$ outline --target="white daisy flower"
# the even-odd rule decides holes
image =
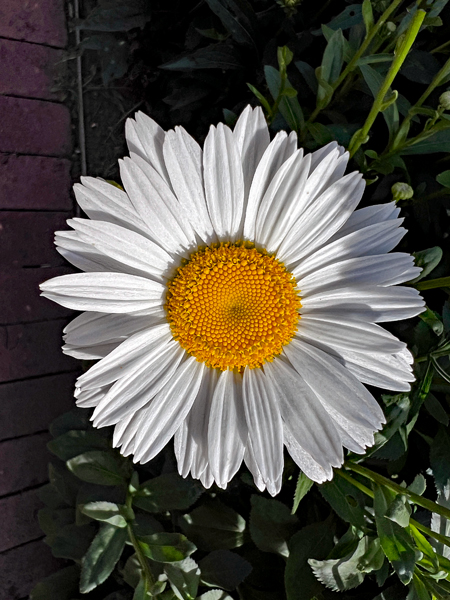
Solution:
[[[210,129],[202,149],[181,126],[166,132],[142,112],[126,122],[126,135],[131,156],[120,162],[123,191],[99,178],[85,177],[75,188],[76,200],[90,219],[69,219],[73,231],[56,232],[58,251],[84,273],[60,276],[42,284],[43,295],[71,309],[85,311],[66,328],[64,352],[77,358],[101,359],[77,380],[77,405],[95,408],[92,419],[96,427],[115,425],[113,444],[142,464],[156,456],[173,437],[179,473],[224,488],[245,461],[259,489],[274,495],[280,491],[283,467],[283,445],[307,476],[319,483],[330,479],[343,461],[343,446],[359,454],[374,442],[373,434],[384,424],[384,414],[364,383],[396,391],[410,390],[412,357],[404,344],[377,323],[414,317],[423,310],[423,300],[414,288],[393,286],[415,278],[420,271],[409,254],[390,252],[405,234],[394,202],[355,210],[366,186],[359,172],[344,175],[349,154],[334,142],[309,155],[297,148],[296,133],[279,132],[271,142],[262,110],[245,108],[233,131],[222,124]]]

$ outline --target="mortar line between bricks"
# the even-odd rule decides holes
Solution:
[[[15,38],[6,36],[0,36],[0,40],[4,40],[27,44],[34,46],[42,46],[48,48],[59,50],[65,50],[67,46],[57,46],[43,43],[39,42],[34,42]]]
[[[66,370],[49,373],[47,373],[31,376],[25,378],[21,378],[4,381],[0,382],[0,388],[7,385],[12,384],[31,381],[42,378],[75,373],[81,373],[80,367],[76,369]]]
[[[51,208],[47,209],[23,208],[0,208],[0,214],[3,212],[27,213],[55,213],[62,214],[73,215],[73,210]]]
[[[46,158],[59,159],[63,159],[68,160],[72,162],[72,154],[48,154],[36,153],[24,152],[5,150],[0,150],[0,155],[13,156],[33,156]]]
[[[24,434],[13,437],[6,438],[0,439],[0,445],[6,442],[9,442],[23,439],[38,435],[41,435],[45,433],[48,433],[49,431],[48,429],[44,429],[32,433]]]
[[[34,542],[42,540],[45,538],[45,535],[40,535],[40,536],[19,544],[10,548],[0,551],[0,556],[9,552],[13,550],[18,549]],[[27,599],[28,600],[28,597],[26,597]]]
[[[69,319],[71,318],[71,315],[67,315],[67,317],[60,317],[44,319],[32,320],[22,321],[16,322],[0,323],[0,327],[7,327],[21,325],[26,326],[26,325],[43,323],[47,323],[55,321],[59,321]],[[37,267],[33,267],[33,271],[42,270],[43,273],[47,268],[42,268],[38,266]],[[65,268],[65,264],[60,266],[58,265],[50,268],[54,269],[59,268]],[[13,267],[11,270],[12,271],[16,270]],[[27,272],[32,269],[27,268]],[[19,271],[21,269],[16,269]]]
[[[18,94],[6,93],[8,94],[2,93],[0,93],[0,96],[9,98],[24,99],[33,101],[46,102],[53,104],[64,105],[64,103],[58,100],[51,99],[47,98],[39,98],[28,96]]]
[[[20,490],[8,493],[0,496],[0,501],[9,499],[10,498],[19,496],[22,494],[27,492],[36,490],[42,487],[48,483],[48,479],[45,482],[23,488]]]

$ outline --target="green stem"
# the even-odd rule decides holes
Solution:
[[[448,277],[444,277],[431,280],[421,281],[413,285],[418,291],[446,287],[450,287],[450,276]]]
[[[394,2],[386,9],[363,42],[337,80],[331,84],[334,92],[346,78],[357,66],[358,61],[362,57],[385,22],[403,1],[404,0],[394,0]],[[308,123],[312,123],[321,111],[323,107],[316,107],[308,120]]]
[[[140,544],[135,534],[132,523],[128,522],[127,526],[127,530],[130,541],[135,551],[139,563],[141,567],[144,581],[145,591],[150,591],[154,585],[155,581],[149,567],[148,561],[143,552]],[[126,506],[131,509],[132,506],[132,495],[128,493],[126,500]]]
[[[450,40],[446,42],[430,51],[431,55],[432,54],[439,52],[440,52],[448,46],[450,45]]]
[[[398,494],[401,494],[406,496],[417,505],[428,510],[433,513],[437,513],[447,519],[450,519],[450,509],[447,508],[423,497],[395,483],[389,479],[356,463],[349,462],[345,464],[346,468],[355,472],[375,483],[386,487]]]
[[[426,15],[426,11],[420,10],[416,12],[408,29],[383,83],[375,99],[370,112],[362,129],[354,135],[351,141],[348,149],[352,157],[363,143],[364,143],[373,124],[378,114],[382,109],[386,94],[394,80],[419,32],[421,26]]]
[[[414,527],[430,537],[450,547],[450,537],[440,534],[423,525],[415,520],[411,518],[410,522]],[[363,484],[353,478],[344,471],[340,470],[335,472],[355,487],[371,498],[374,499],[374,492],[368,488]],[[406,488],[401,488],[404,493]],[[435,510],[432,512],[436,512]]]

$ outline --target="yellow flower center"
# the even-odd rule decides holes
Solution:
[[[166,308],[173,336],[187,352],[209,367],[223,370],[261,367],[265,361],[271,361],[294,336],[300,316],[298,311],[301,306],[295,279],[277,259],[244,243],[222,243],[198,251],[192,254],[188,262],[177,270],[177,274],[168,285]]]

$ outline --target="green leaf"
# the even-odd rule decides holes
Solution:
[[[360,560],[367,552],[370,542],[369,538],[363,537],[359,542],[356,549],[342,558],[321,561],[314,559],[309,559],[308,562],[312,569],[315,576],[322,584],[336,592],[355,588],[363,582],[366,573],[360,571],[358,567]]]
[[[434,55],[426,51],[413,48],[408,54],[399,72],[409,80],[421,84],[430,84],[434,77],[440,69],[440,63],[434,56]]]
[[[281,72],[286,72],[287,66],[292,62],[293,58],[293,52],[286,46],[277,48],[277,57],[279,68]]]
[[[200,496],[203,492],[203,488],[201,484],[189,477],[183,478],[175,472],[156,477],[142,484],[133,499],[133,504],[138,507],[149,512],[164,512],[170,510],[184,510],[190,507]]]
[[[146,23],[150,18],[150,12],[142,0],[128,0],[124,2],[117,0],[104,5],[100,4],[90,12],[87,18],[76,24],[82,30],[88,30],[112,32],[124,32],[136,28],[143,28]]]
[[[427,396],[424,402],[424,406],[428,413],[440,423],[447,427],[449,424],[449,417],[442,405],[436,397],[430,392]]]
[[[71,430],[52,440],[47,445],[48,449],[60,459],[66,461],[78,455],[91,450],[100,449],[107,449],[110,445],[107,439],[91,431],[75,430]]]
[[[426,488],[426,481],[425,477],[421,474],[417,474],[419,475],[416,475],[413,481],[407,488],[410,491],[418,495],[421,495],[425,492]]]
[[[207,0],[209,7],[219,18],[224,26],[236,42],[235,43],[256,48],[256,30],[258,26],[255,14],[251,5],[245,0]]]
[[[161,532],[145,536],[138,538],[141,547],[145,555],[156,562],[167,563],[175,562],[183,560],[192,554],[196,550],[196,546],[191,542],[182,534]]]
[[[47,577],[37,584],[32,590],[30,594],[30,600],[70,600],[76,596],[78,592],[78,586],[80,571],[78,565],[71,565],[56,572]]]
[[[303,61],[296,61],[294,64],[302,75],[304,79],[308,86],[315,95],[317,94],[318,83],[316,78],[315,71],[309,64]]]
[[[358,570],[364,573],[369,573],[373,571],[377,571],[382,568],[385,560],[385,556],[383,551],[381,545],[379,538],[367,538],[368,540],[367,544],[366,551],[360,559],[359,563],[357,566]]]
[[[198,600],[233,600],[231,596],[226,593],[225,591],[217,589],[212,589],[198,597]]]
[[[370,89],[374,98],[376,98],[385,78],[370,66],[367,64],[359,66],[365,81]],[[388,127],[390,138],[393,138],[398,129],[399,119],[398,108],[394,99],[394,103],[390,104],[382,113]],[[392,95],[393,91],[389,89],[386,95],[386,98]]]
[[[264,108],[267,114],[270,115],[271,113],[271,107],[269,103],[266,99],[254,86],[249,83],[247,83],[248,88],[249,88],[259,101]]]
[[[250,533],[255,544],[261,551],[277,553],[287,557],[289,555],[288,542],[297,529],[298,524],[298,520],[285,505],[276,500],[266,499],[257,495],[252,495],[251,502],[252,507],[250,515]]]
[[[441,260],[443,255],[443,252],[441,248],[436,246],[436,247],[429,248],[424,250],[413,253],[415,260],[415,265],[422,268],[422,271],[418,277],[411,281],[412,284],[419,281],[427,276],[437,267]]]
[[[62,527],[74,523],[74,517],[75,517],[73,508],[52,509],[47,507],[38,511],[38,517],[39,525],[43,532],[50,538],[58,533]],[[47,540],[48,544],[51,540]]]
[[[348,29],[362,22],[362,8],[361,4],[351,4],[344,9],[341,13],[330,21],[327,25],[330,28],[335,30],[339,29],[339,28],[343,30]]]
[[[78,490],[81,484],[78,478],[73,475],[64,465],[49,463],[49,475],[50,483],[57,491],[66,504],[70,506],[75,506]]]
[[[445,130],[438,131],[427,138],[421,139],[414,143],[403,147],[404,148],[399,148],[398,152],[403,155],[430,154],[440,152],[450,152],[450,130],[444,129]]]
[[[328,42],[324,52],[321,65],[322,67],[321,76],[327,83],[332,84],[340,75],[344,59],[344,48],[345,40],[341,29],[337,29]],[[320,84],[319,87],[319,93],[318,97],[320,98]]]
[[[234,590],[249,574],[252,569],[251,565],[242,557],[228,550],[218,550],[212,552],[200,561],[199,564],[201,571],[201,581],[207,585],[220,587],[228,591]]]
[[[221,549],[231,549],[241,546],[244,542],[244,533],[246,526],[245,520],[235,511],[217,500],[213,500],[203,504],[189,513],[181,516],[180,525],[187,537],[200,549],[209,551]]]
[[[51,546],[52,552],[55,557],[76,560],[80,560],[87,551],[96,531],[93,524],[89,524],[80,526],[73,524],[69,524],[62,527],[54,534],[45,538],[45,542]]]
[[[366,30],[366,37],[369,35],[374,25],[374,20],[373,11],[372,7],[371,0],[364,0],[361,7],[362,13],[363,18]]]
[[[333,545],[333,529],[330,525],[329,521],[319,523],[315,523],[305,527],[299,531],[290,539],[289,546],[290,553],[286,563],[285,576],[285,585],[287,600],[300,600],[311,599],[317,594],[321,593],[324,590],[314,576],[308,563],[309,558],[322,559],[327,556]]]
[[[40,500],[47,506],[52,509],[63,508],[67,508],[67,503],[57,489],[53,484],[49,483],[44,485],[37,490],[37,495]]]
[[[127,527],[127,522],[126,517],[130,520],[134,519],[133,511],[125,506],[120,506],[116,503],[101,501],[94,501],[81,506],[81,511],[86,515],[96,520],[108,523],[117,527]]]
[[[81,593],[86,593],[94,589],[109,577],[122,554],[127,538],[127,531],[109,524],[105,522],[100,528],[82,561],[82,565],[80,581],[80,589]]]
[[[398,494],[388,508],[385,514],[385,517],[396,523],[402,527],[402,528],[406,528],[409,524],[410,517],[411,513],[411,508],[404,495]]]
[[[440,427],[438,432],[433,441],[430,451],[430,461],[431,467],[435,481],[436,488],[442,492],[450,478],[450,436],[444,427]]]
[[[310,479],[300,470],[299,476],[297,482],[294,498],[292,510],[292,514],[296,513],[296,512],[301,501],[306,495],[314,484],[314,482]]]
[[[196,562],[192,558],[187,558],[177,563],[171,564],[168,563],[164,565],[164,570],[167,576],[172,589],[179,600],[193,600],[196,598],[200,577],[200,570]]]
[[[374,484],[374,503],[376,526],[382,549],[403,584],[407,585],[412,579],[414,571],[416,556],[411,537],[407,530],[385,517],[388,507],[394,498],[394,494],[387,489]]]
[[[170,61],[159,66],[160,69],[175,71],[188,71],[200,69],[213,69],[232,70],[241,68],[241,63],[239,58],[232,46],[225,44],[214,44],[199,49],[192,53],[182,55]]]
[[[333,509],[343,520],[348,522],[357,528],[364,529],[366,522],[364,511],[365,503],[365,498],[363,494],[343,478],[335,478],[331,481],[318,486],[320,492]]]
[[[440,336],[444,331],[444,326],[438,314],[427,307],[418,317],[423,320],[432,330],[436,334],[434,335]]]
[[[90,425],[91,410],[76,407],[71,410],[57,417],[51,424],[49,428],[50,432],[53,437],[57,437],[71,430],[86,430]]]
[[[101,485],[119,485],[124,484],[126,479],[131,473],[131,469],[127,460],[108,452],[102,451],[90,451],[75,457],[67,461],[67,466],[72,473],[84,481]]]
[[[331,130],[327,127],[322,124],[318,123],[308,123],[307,128],[314,140],[318,145],[322,146],[327,144],[331,141],[333,141],[335,137]]]
[[[291,97],[287,96],[282,96],[279,102],[278,109],[289,126],[294,131],[300,131],[304,124],[304,117],[299,103],[296,97]],[[273,67],[266,65],[264,69],[267,85],[272,96],[275,101],[279,98],[282,82],[281,75],[279,71]],[[293,88],[286,77],[284,84],[286,89]]]
[[[436,181],[442,185],[447,188],[450,188],[450,170],[446,170],[436,176]]]

